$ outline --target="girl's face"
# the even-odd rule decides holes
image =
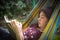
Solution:
[[[47,26],[48,20],[43,11],[41,11],[39,15],[38,22],[39,29],[40,28],[45,28],[46,24]]]

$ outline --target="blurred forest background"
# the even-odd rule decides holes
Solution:
[[[7,15],[9,19],[16,19],[21,20],[25,19],[30,12],[38,1],[39,0],[0,0],[0,22],[1,20],[0,25],[2,25],[0,26],[5,25],[4,22],[4,15]]]

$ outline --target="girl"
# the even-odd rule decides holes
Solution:
[[[9,23],[13,26],[11,27],[10,27],[16,34],[17,40],[38,40],[42,33],[47,24],[49,20],[51,15],[51,11],[52,11],[50,7],[48,8],[41,9],[40,13],[39,11],[38,23],[37,24],[33,24],[29,27],[23,30],[22,29],[22,24],[15,20],[13,20]]]

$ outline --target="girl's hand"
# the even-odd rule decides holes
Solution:
[[[22,24],[20,23],[16,20],[13,20],[9,23],[11,24],[10,28],[15,32],[20,31],[22,31]]]
[[[16,20],[10,20],[12,21],[8,20],[7,16],[4,16],[4,18],[6,22],[7,24],[8,22],[8,24],[12,31],[13,30],[15,32],[17,39],[18,40],[24,40],[24,37],[22,31],[22,24],[20,23]]]

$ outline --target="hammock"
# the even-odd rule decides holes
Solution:
[[[58,13],[60,7],[59,6],[59,4],[55,9],[47,25],[45,29],[44,30],[44,31],[41,36],[39,40],[51,40],[54,35],[53,36],[52,33],[54,34],[54,30],[53,32],[54,29],[55,31],[56,23],[55,23]],[[50,30],[52,29],[52,31]],[[58,20],[58,19],[57,18],[57,20]],[[52,28],[52,27],[53,27],[54,28]],[[50,31],[51,31],[51,32],[50,33]]]
[[[23,28],[24,30],[27,26],[28,27],[29,24],[31,24],[31,22],[34,18],[34,16],[35,18],[41,8],[45,8],[47,6],[52,6],[50,5],[55,4],[53,6],[57,3],[53,0],[39,0],[39,1],[36,5],[32,10],[25,20],[26,20],[23,24]]]
[[[56,32],[58,27],[59,27],[60,23],[60,12],[59,12],[58,13],[58,17],[57,15],[56,21],[55,21],[50,33],[49,34],[49,38],[47,39],[51,40],[54,40],[54,36]],[[59,7],[60,9],[60,5]],[[58,11],[60,10],[59,8],[59,10]]]

